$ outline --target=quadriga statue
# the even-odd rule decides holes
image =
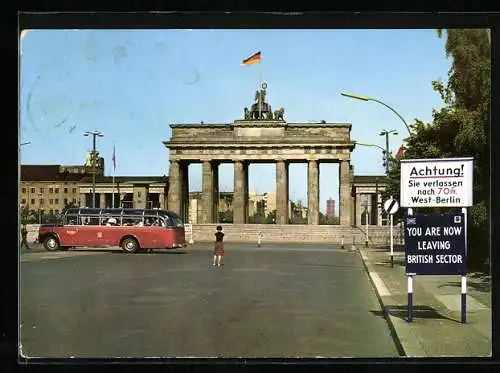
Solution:
[[[275,111],[274,112],[274,120],[284,120],[284,109],[283,107],[279,107],[281,108]]]

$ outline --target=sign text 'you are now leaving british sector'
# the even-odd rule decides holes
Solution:
[[[444,158],[442,159],[416,159],[401,160],[401,206],[410,208],[417,207],[467,207],[472,205],[473,158]]]

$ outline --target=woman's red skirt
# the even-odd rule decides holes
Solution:
[[[224,255],[224,246],[222,242],[217,242],[215,243],[215,247],[214,254],[217,255]]]

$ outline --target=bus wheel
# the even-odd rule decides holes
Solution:
[[[138,251],[139,250],[139,246],[137,241],[133,238],[125,238],[122,243],[122,249],[127,253],[134,253]]]
[[[57,238],[52,236],[47,238],[46,238],[43,243],[44,246],[47,251],[56,251],[60,249],[60,244]]]

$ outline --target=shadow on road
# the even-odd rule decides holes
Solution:
[[[379,246],[373,249],[374,251],[379,252],[385,252],[389,253],[390,252],[390,248],[388,244],[387,246]],[[402,245],[394,245],[393,248],[393,252],[405,252],[405,247]]]
[[[385,259],[374,263],[374,265],[379,266],[389,266],[391,265],[390,258],[389,259]],[[405,261],[402,259],[393,258],[393,264],[396,266],[405,266]]]
[[[301,263],[296,264],[299,266],[314,267],[325,267],[344,268],[349,268],[358,270],[361,269],[365,270],[364,269],[362,266],[358,265],[346,265],[326,264],[319,264]]]
[[[437,319],[454,321],[460,324],[460,321],[446,316],[441,314],[435,309],[429,306],[417,305],[412,307],[412,314],[413,318],[430,319]],[[379,310],[373,311],[369,311],[373,314],[380,317],[385,317],[389,315],[402,319],[406,321],[408,317],[408,311],[407,306],[399,305],[389,305],[385,307],[385,312]]]
[[[490,292],[491,290],[491,283],[489,279],[482,279],[480,283],[476,282],[468,281],[467,284],[468,287],[472,288],[477,291],[482,292]],[[442,284],[438,286],[439,288],[448,287],[454,287],[460,290],[461,286],[461,282],[456,281],[452,281],[444,284]]]
[[[139,252],[132,254],[135,255],[152,255],[163,254],[174,255],[185,254],[188,252],[184,251],[175,250],[171,249],[173,250],[154,250],[151,252]],[[120,249],[70,249],[72,250],[68,250],[68,252],[101,252],[117,254],[126,254]]]

